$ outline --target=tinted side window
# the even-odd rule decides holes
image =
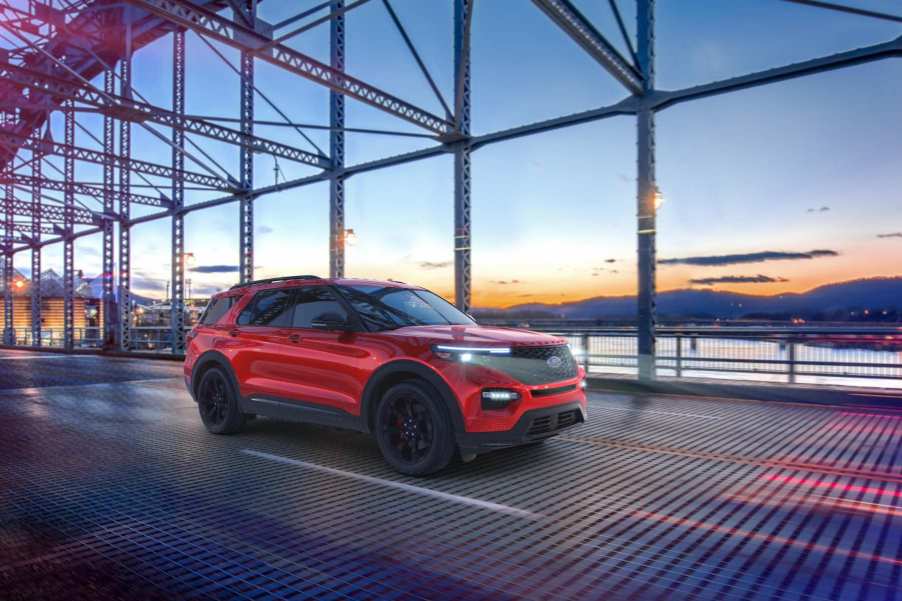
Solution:
[[[234,304],[236,297],[232,296],[226,296],[212,299],[205,310],[204,314],[200,321],[204,325],[214,324],[222,317],[223,317]]]
[[[319,319],[328,314],[336,316],[344,320],[348,319],[347,312],[327,286],[309,286],[298,289],[292,323],[292,327],[310,328],[313,321]]]
[[[285,327],[290,324],[293,289],[276,289],[258,292],[248,305],[241,312],[237,320],[238,325]]]

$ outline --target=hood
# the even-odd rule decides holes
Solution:
[[[470,345],[480,347],[525,346],[543,346],[565,344],[566,340],[559,337],[532,331],[512,328],[474,325],[470,326],[452,325],[440,325],[436,326],[409,326],[386,332],[391,335],[417,339],[437,344]]]

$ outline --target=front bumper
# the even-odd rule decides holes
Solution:
[[[586,421],[587,417],[586,408],[578,401],[525,411],[511,430],[490,432],[464,432],[457,435],[458,446],[463,454],[474,453],[482,453],[497,449],[512,447],[542,440],[556,435]]]

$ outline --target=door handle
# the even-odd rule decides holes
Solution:
[[[299,342],[301,338],[299,334],[292,334],[288,336],[288,340],[293,343],[297,343]]]
[[[238,336],[240,332],[237,328],[234,328],[229,331],[229,335],[233,337],[237,337]]]

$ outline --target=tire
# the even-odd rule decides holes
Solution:
[[[206,371],[203,375],[197,389],[197,398],[199,414],[206,429],[212,434],[234,434],[241,430],[245,421],[245,416],[241,413],[236,393],[230,379],[222,368],[214,367]]]
[[[422,476],[435,473],[447,467],[456,453],[456,447],[453,426],[447,410],[436,391],[424,381],[408,381],[394,386],[387,391],[379,401],[376,414],[375,433],[378,445],[386,462],[395,470],[405,475]]]

